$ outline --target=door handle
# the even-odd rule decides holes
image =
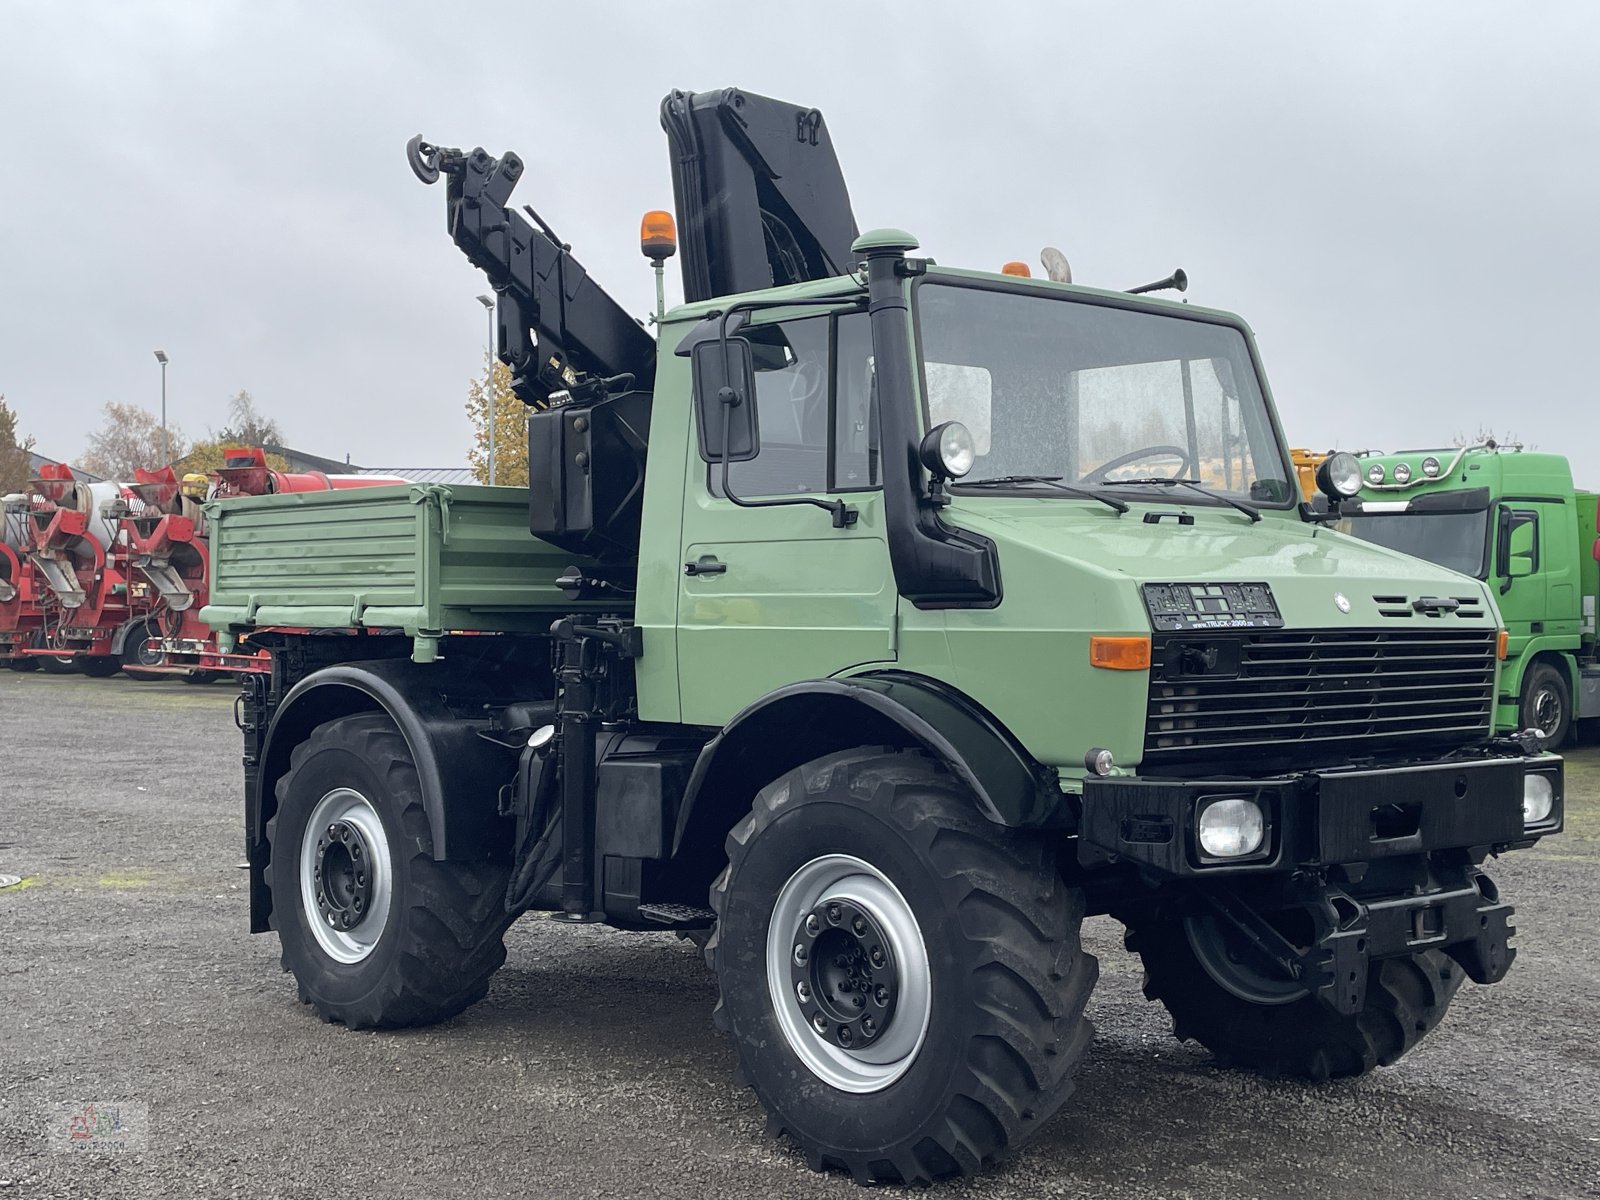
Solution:
[[[706,555],[698,559],[684,563],[684,572],[685,576],[718,575],[726,572],[727,566],[714,556]]]

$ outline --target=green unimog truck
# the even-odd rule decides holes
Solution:
[[[409,160],[424,182],[446,177],[448,229],[498,292],[498,346],[529,412],[530,488],[401,487],[225,500],[211,510],[215,579],[206,618],[227,636],[272,650],[273,673],[247,680],[241,703],[252,930],[275,930],[303,1002],[348,1027],[406,1026],[452,1017],[484,995],[519,914],[685,934],[700,943],[721,991],[714,1013],[760,1101],[813,1167],[908,1183],[977,1170],[1021,1145],[1062,1107],[1092,1035],[1084,1010],[1098,972],[1078,937],[1087,915],[1113,914],[1179,1032],[1243,1069],[1324,1080],[1395,1062],[1439,1023],[1461,982],[1495,983],[1513,962],[1511,912],[1484,863],[1562,828],[1563,762],[1525,738],[1493,736],[1501,629],[1492,591],[1449,570],[1343,535],[1302,501],[1250,330],[1236,316],[1148,296],[936,266],[903,231],[858,232],[821,113],[734,90],[666,98],[686,300],[650,334],[596,286],[544,220],[509,203],[522,161],[412,141]],[[1346,455],[1322,479],[1341,500],[1356,490]],[[653,222],[652,258],[674,251]]]
[[[1358,498],[1342,506],[1341,529],[1361,538],[1436,562],[1489,585],[1509,635],[1507,657],[1500,679],[1495,721],[1501,729],[1534,731],[1546,745],[1560,747],[1584,720],[1600,720],[1600,648],[1596,625],[1600,588],[1600,534],[1596,530],[1600,495],[1576,488],[1567,458],[1487,441],[1462,447],[1361,457],[1362,485]]]

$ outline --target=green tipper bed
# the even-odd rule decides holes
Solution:
[[[439,635],[462,631],[546,631],[554,615],[588,607],[564,598],[553,582],[566,566],[584,561],[534,538],[528,530],[526,490],[518,488],[434,484],[361,488],[226,499],[207,504],[212,577],[209,602],[200,616],[224,636],[266,626],[400,630],[414,638],[414,657],[423,662],[435,657]]]

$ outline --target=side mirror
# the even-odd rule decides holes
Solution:
[[[751,343],[743,337],[703,342],[692,346],[691,361],[700,457],[707,463],[747,461],[759,453],[755,378]]]

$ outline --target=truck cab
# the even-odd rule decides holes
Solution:
[[[1496,727],[1534,731],[1547,745],[1560,746],[1583,720],[1600,718],[1600,667],[1597,663],[1596,607],[1600,589],[1600,566],[1596,560],[1597,495],[1575,487],[1568,460],[1560,455],[1527,451],[1491,441],[1464,447],[1363,457],[1361,494],[1341,508],[1340,529],[1375,543],[1438,563],[1488,586],[1509,636],[1507,657],[1496,697]],[[1427,620],[1421,612],[1405,619]]]

